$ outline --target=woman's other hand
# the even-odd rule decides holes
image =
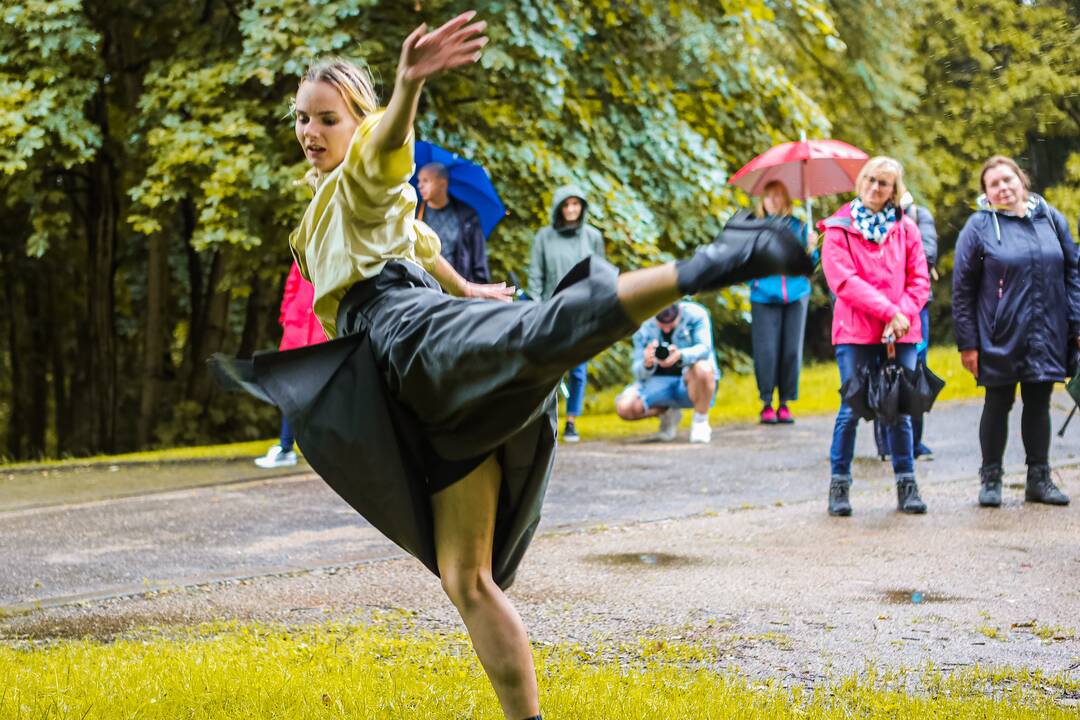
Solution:
[[[511,302],[516,292],[516,288],[512,286],[507,286],[506,282],[494,284],[479,284],[466,281],[463,296],[467,298],[490,299],[505,302]]]
[[[977,379],[978,377],[978,350],[972,349],[961,351],[961,361],[963,366],[967,370]]]

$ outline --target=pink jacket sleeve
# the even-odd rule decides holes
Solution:
[[[929,298],[930,282],[927,263],[920,232],[913,221],[905,222],[906,234],[906,279],[904,293],[900,301],[900,311],[910,320],[919,314]]]
[[[279,325],[285,326],[287,312],[299,291],[302,280],[301,274],[298,266],[294,261],[287,278],[285,286],[279,314]]]
[[[852,307],[887,322],[895,315],[898,309],[885,295],[857,274],[844,229],[838,228],[827,228],[822,250],[822,267],[830,289]]]

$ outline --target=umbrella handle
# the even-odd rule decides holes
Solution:
[[[886,346],[887,354],[887,358],[891,361],[896,361],[896,349],[895,342],[889,341]]]

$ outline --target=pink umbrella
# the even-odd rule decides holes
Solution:
[[[730,178],[729,183],[736,185],[752,195],[762,195],[766,185],[775,180],[782,182],[786,187],[790,196],[808,200],[813,197],[848,192],[854,189],[854,183],[859,171],[869,158],[866,153],[853,146],[838,140],[803,140],[780,144],[754,158]]]

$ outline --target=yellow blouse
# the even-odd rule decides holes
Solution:
[[[401,148],[377,153],[370,143],[372,133],[383,114],[382,110],[367,116],[356,130],[344,161],[320,180],[314,196],[299,225],[290,237],[290,247],[302,274],[315,288],[313,309],[329,338],[336,337],[336,317],[340,301],[355,283],[378,275],[389,259],[402,259],[416,262],[432,272],[440,252],[440,240],[432,229],[414,218],[417,199],[415,189],[407,182],[413,173],[414,161],[412,135]]]

